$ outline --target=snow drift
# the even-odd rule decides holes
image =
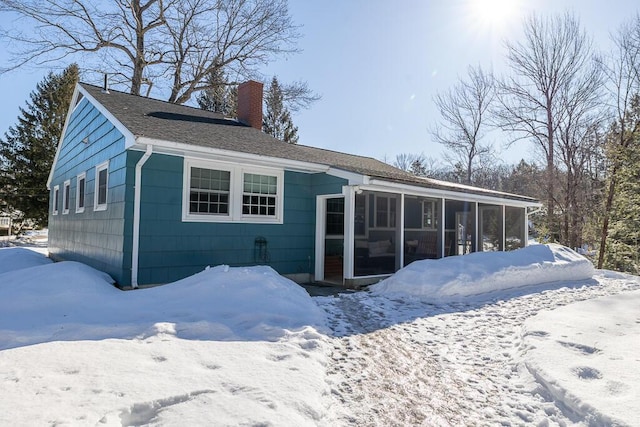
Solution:
[[[454,300],[490,292],[562,281],[576,281],[590,279],[596,271],[589,260],[570,249],[556,244],[547,245],[535,245],[509,252],[483,252],[434,260],[423,260],[414,262],[387,279],[370,287],[371,292],[379,294],[404,294],[425,300]]]
[[[209,340],[277,340],[291,331],[302,330],[308,326],[322,330],[325,326],[325,315],[303,288],[278,274],[269,267],[239,267],[217,266],[169,285],[124,292],[112,286],[113,280],[106,274],[76,262],[59,262],[11,271],[0,275],[0,349],[46,342],[119,338],[147,337],[169,332],[179,338]],[[16,251],[16,259],[23,256],[22,250],[10,249],[2,252]]]

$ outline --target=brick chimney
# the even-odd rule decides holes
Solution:
[[[262,130],[262,124],[263,118],[262,111],[263,89],[263,83],[251,80],[238,85],[238,91],[237,114],[239,121],[259,130]]]

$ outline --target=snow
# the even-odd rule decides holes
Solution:
[[[450,301],[491,292],[556,282],[582,280],[592,278],[595,269],[589,260],[568,248],[555,244],[535,245],[509,252],[481,252],[469,254],[465,256],[449,257],[438,260],[423,260],[414,262],[391,277],[371,287],[372,292],[384,294],[404,294],[428,301]]]
[[[557,245],[539,245],[510,253],[492,253],[416,262],[367,291],[312,298],[300,287],[267,267],[215,267],[166,286],[123,292],[112,286],[109,276],[76,262],[51,263],[42,255],[18,248],[0,249],[0,425],[275,425],[308,426],[361,425],[529,425],[552,426],[640,425],[637,419],[640,376],[640,278],[607,271],[596,271],[579,254]]]
[[[48,264],[52,262],[50,259],[32,250],[24,248],[0,248],[0,274],[1,274],[11,271]]]
[[[581,415],[590,417],[599,425],[638,425],[640,371],[638,364],[640,357],[640,290],[618,295],[599,298],[574,304],[551,311],[541,313],[525,322],[524,343],[527,353],[526,365],[533,375],[551,391],[556,399],[562,400]]]

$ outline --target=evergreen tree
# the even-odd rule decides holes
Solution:
[[[634,142],[626,151],[625,161],[618,174],[619,179],[612,210],[610,214],[610,231],[606,249],[606,268],[638,274],[640,273],[640,134],[637,134]]]
[[[265,93],[265,112],[263,120],[263,131],[273,136],[278,139],[295,145],[298,141],[297,127],[293,125],[290,113],[288,109],[285,105],[285,99],[282,87],[275,76],[274,76]]]
[[[201,109],[220,113],[227,117],[236,117],[237,103],[237,87],[228,83],[224,70],[220,66],[211,71],[207,79],[207,83],[212,87],[201,92],[197,98],[197,101]]]
[[[72,64],[59,74],[49,73],[30,95],[25,108],[21,108],[17,124],[11,128],[0,141],[0,182],[1,196],[11,211],[20,211],[23,220],[29,220],[41,227],[47,224],[49,195],[46,185],[64,124],[75,85],[80,77],[77,64]]]
[[[628,125],[623,131],[616,123],[612,128],[609,137],[607,152],[608,162],[617,168],[616,173],[610,173],[608,180],[614,179],[615,190],[609,214],[609,232],[605,249],[604,266],[611,269],[631,272],[636,274],[640,273],[640,262],[639,258],[640,244],[640,97],[635,96],[624,117]],[[626,144],[619,143],[621,131]]]

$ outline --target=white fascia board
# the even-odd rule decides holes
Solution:
[[[137,144],[130,147],[133,150],[144,151],[145,145],[152,145],[155,153],[212,160],[235,163],[242,162],[250,163],[251,165],[273,167],[280,167],[287,170],[307,173],[328,172],[329,166],[319,164],[252,154],[200,146],[139,136],[136,139]]]
[[[54,158],[47,181],[46,185],[48,190],[51,190],[51,183],[53,176],[53,172],[57,164],[58,158],[62,143],[66,134],[67,129],[70,117],[74,109],[73,107],[77,101],[78,94],[79,90],[79,84],[76,84],[72,98],[65,120],[63,128],[57,145],[56,152]]]
[[[369,176],[368,176],[354,172],[347,171],[333,167],[330,167],[327,174],[333,176],[347,180],[349,185],[364,185],[369,184]]]
[[[422,187],[376,179],[370,179],[370,185],[362,188],[364,190],[390,192],[400,192],[406,194],[427,197],[432,197],[464,201],[505,205],[519,207],[538,207],[543,206],[538,202],[531,202],[500,197],[498,195],[492,196],[475,194],[471,193]]]

